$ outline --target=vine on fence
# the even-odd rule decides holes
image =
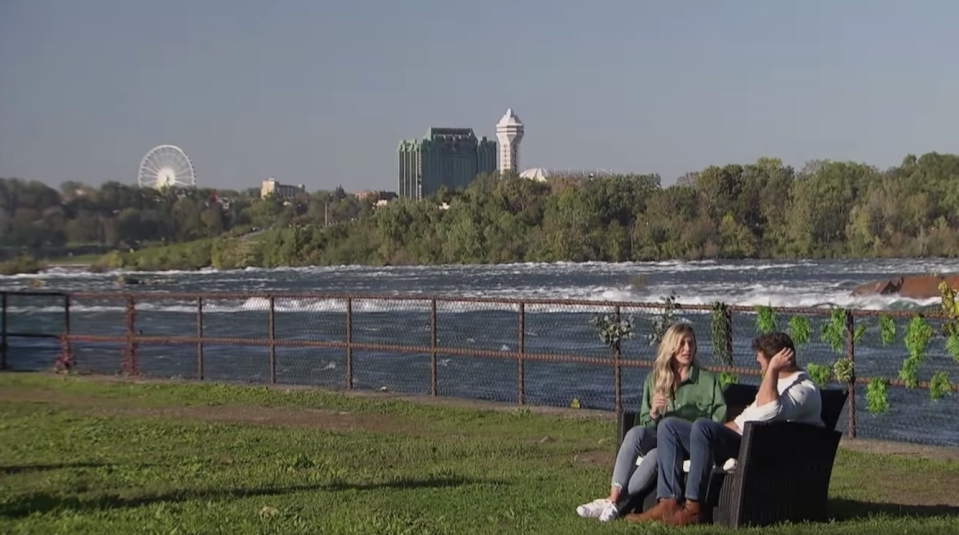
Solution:
[[[800,348],[804,346],[808,343],[810,336],[810,324],[808,318],[804,316],[792,316],[789,321],[789,334],[797,348]]]
[[[721,372],[718,377],[719,382],[721,387],[725,387],[726,385],[731,384],[738,382],[738,377],[735,373],[729,372]]]
[[[594,317],[590,319],[590,325],[596,329],[600,339],[610,350],[614,357],[621,348],[621,344],[624,339],[632,338],[633,335],[632,318],[622,318],[617,315],[604,315]],[[570,408],[577,409],[581,408],[581,404],[578,398],[574,397],[570,404]]]
[[[887,395],[887,380],[877,377],[872,379],[867,383],[866,390],[866,394],[867,408],[869,412],[875,414],[884,413],[889,407]]]
[[[848,384],[852,382],[854,371],[854,364],[847,356],[844,349],[846,337],[846,321],[847,313],[845,309],[836,308],[831,311],[829,320],[820,329],[820,340],[827,344],[839,355],[832,365],[811,363],[806,366],[807,373],[814,382],[822,388],[828,384],[833,378],[840,383]],[[856,343],[865,335],[865,325],[859,325],[854,331],[853,338]]]
[[[867,385],[866,393],[867,409],[871,414],[879,414],[885,412],[889,407],[886,384],[886,380],[879,378],[873,378]],[[879,315],[878,320],[881,342],[884,348],[896,341],[897,328],[893,318],[887,314],[883,313]]]
[[[853,379],[854,367],[853,361],[845,358],[839,358],[834,363],[832,368],[833,374],[837,381],[846,384],[851,383]]]
[[[829,321],[822,326],[821,331],[820,340],[830,345],[835,352],[844,353],[844,348],[846,336],[846,310],[842,308],[835,308],[831,310]],[[853,334],[853,340],[855,344],[859,343],[865,334],[866,326],[861,323],[855,326]]]
[[[821,388],[823,388],[827,385],[831,378],[833,373],[833,369],[830,366],[813,363],[809,363],[806,367],[807,374],[814,383]]]
[[[841,383],[850,384],[854,377],[854,364],[845,354],[847,331],[847,310],[835,307],[820,330],[820,340],[830,346],[840,356],[830,365],[811,363],[806,366],[807,375],[822,388],[834,379]],[[936,333],[922,314],[917,312],[905,327],[903,339],[908,355],[904,359],[897,375],[907,388],[916,388],[918,384],[918,371],[928,357],[927,348]],[[714,357],[727,366],[733,366],[733,356],[729,341],[734,335],[728,305],[719,301],[711,303],[711,335]],[[942,334],[945,338],[945,350],[959,364],[959,300],[954,290],[943,281],[939,286],[942,297],[942,308],[947,317],[942,326]],[[597,331],[602,342],[611,349],[618,350],[622,341],[634,337],[633,319],[618,319],[608,315],[591,318],[590,323]],[[681,309],[674,291],[662,298],[663,304],[661,315],[651,321],[651,330],[645,337],[651,346],[660,343],[667,329],[675,320],[675,311]],[[866,386],[867,409],[874,415],[888,410],[888,379],[877,377],[869,380]],[[789,318],[788,333],[798,348],[806,345],[810,339],[811,327],[808,317],[796,315]],[[755,306],[757,330],[764,335],[779,329],[775,310],[770,306]],[[946,371],[939,371],[932,375],[928,387],[931,399],[937,400],[952,392],[953,386]],[[878,317],[878,328],[881,342],[884,347],[895,343],[898,335],[896,322],[889,314],[881,313]],[[720,384],[724,386],[738,381],[738,375],[728,371],[719,373]],[[866,333],[866,324],[858,323],[852,333],[853,343],[858,344]]]
[[[758,318],[756,318],[757,330],[762,334],[767,334],[777,330],[778,326],[774,309],[769,306],[760,306],[762,305],[754,307]]]
[[[951,393],[952,386],[946,373],[941,371],[935,373],[930,380],[929,385],[929,390],[931,399],[938,400],[947,394]]]
[[[959,303],[957,303],[955,291],[944,281],[939,284],[939,288],[942,298],[942,309],[947,314],[947,319],[944,323],[943,328],[943,333],[946,338],[946,349],[956,362],[959,362]]]
[[[663,302],[663,310],[660,317],[652,321],[652,325],[651,332],[645,337],[650,345],[656,345],[660,343],[666,331],[674,321],[674,314],[675,310],[681,309],[681,305],[675,301],[679,298],[672,290],[669,296],[665,296],[661,298]]]
[[[933,335],[933,329],[925,320],[922,314],[915,314],[906,327],[905,344],[909,355],[904,359],[898,375],[908,388],[915,388],[918,383],[917,373],[921,364],[926,360],[926,348]]]
[[[609,315],[597,316],[590,320],[590,324],[597,330],[599,337],[603,344],[612,349],[616,349],[620,347],[622,340],[631,338],[633,337],[632,322],[632,318],[622,318],[618,320],[613,316]]]
[[[882,345],[885,347],[893,343],[896,337],[896,324],[892,317],[885,313],[879,315],[878,321]]]
[[[616,319],[616,315],[602,315],[591,318],[589,323],[597,332],[600,339],[614,354],[621,349],[622,340],[634,338],[634,317]],[[673,322],[674,311],[681,308],[676,301],[677,297],[674,291],[670,295],[662,298],[664,302],[663,311],[660,317],[652,321],[651,331],[646,337],[651,345],[658,344],[662,339],[666,331]],[[574,408],[582,408],[579,399],[574,397],[569,407]]]
[[[732,348],[730,342],[732,339],[732,326],[730,320],[729,306],[724,303],[720,302],[714,302],[711,306],[711,339],[713,351],[713,357],[718,359],[727,366],[733,366],[733,361]]]

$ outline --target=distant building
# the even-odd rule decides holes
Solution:
[[[589,179],[600,178],[607,178],[615,175],[611,170],[600,169],[592,170],[578,170],[574,169],[560,170],[553,170],[541,168],[532,168],[524,171],[518,175],[522,178],[526,178],[535,181],[544,182],[551,178]]]
[[[549,170],[541,168],[531,168],[524,171],[519,175],[520,177],[540,182],[545,182],[552,174]]]
[[[405,140],[400,143],[398,150],[398,196],[406,198],[421,199],[435,192],[444,186],[454,189],[464,188],[480,174],[496,172],[497,166],[496,142],[486,138],[478,139],[471,128],[430,128],[426,136],[419,140]]]
[[[272,193],[276,198],[285,200],[293,198],[298,193],[306,191],[305,186],[301,184],[295,186],[293,185],[282,184],[272,177],[262,181],[260,191],[261,198],[265,198]]]
[[[388,191],[365,190],[352,194],[357,200],[374,202],[383,200],[387,202],[396,198],[397,196],[396,192]]]
[[[510,171],[518,172],[520,163],[520,145],[525,133],[525,127],[510,107],[496,125],[496,134],[498,142],[499,154],[499,169],[501,172]]]

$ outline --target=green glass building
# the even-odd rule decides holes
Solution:
[[[398,150],[399,171],[398,176],[398,195],[405,198],[420,199],[430,195],[444,186],[455,189],[464,188],[480,174],[496,172],[497,168],[497,146],[495,141],[489,140],[485,137],[478,139],[471,128],[430,128],[426,136],[419,140],[405,140],[400,143]]]

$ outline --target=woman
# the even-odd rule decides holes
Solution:
[[[701,417],[724,423],[726,412],[726,405],[718,378],[713,374],[701,368],[697,358],[697,344],[693,328],[687,324],[673,324],[666,332],[659,346],[652,370],[645,379],[641,405],[636,426],[627,432],[619,449],[614,467],[609,496],[577,507],[577,513],[583,518],[598,518],[604,522],[620,516],[616,506],[624,496],[633,496],[650,488],[657,482],[656,427],[664,417],[673,416],[692,422]],[[637,461],[642,454],[642,460],[637,467]]]

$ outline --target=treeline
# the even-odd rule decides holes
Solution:
[[[45,250],[61,251],[65,248],[95,245],[101,250],[137,248],[148,245],[177,243],[220,236],[245,234],[255,229],[266,229],[288,225],[295,219],[320,224],[331,217],[333,221],[355,217],[370,203],[361,203],[340,188],[329,192],[304,193],[286,202],[271,197],[261,202],[259,189],[233,191],[198,189],[156,191],[110,181],[97,188],[69,181],[56,190],[41,182],[0,178],[0,247],[28,249],[35,253]]]
[[[385,206],[360,209],[355,217],[341,218],[329,226],[319,226],[313,218],[294,214],[282,229],[253,239],[220,239],[128,255],[114,254],[107,265],[161,270],[163,266],[183,268],[211,265],[218,268],[290,265],[488,263],[535,261],[607,261],[726,258],[955,257],[959,251],[959,156],[930,153],[918,158],[908,155],[899,166],[883,170],[861,163],[814,161],[798,171],[776,159],[763,158],[752,164],[713,167],[681,177],[675,185],[663,188],[657,175],[630,175],[599,179],[557,178],[541,183],[514,177],[480,176],[465,191],[444,190],[420,202],[399,199]]]

